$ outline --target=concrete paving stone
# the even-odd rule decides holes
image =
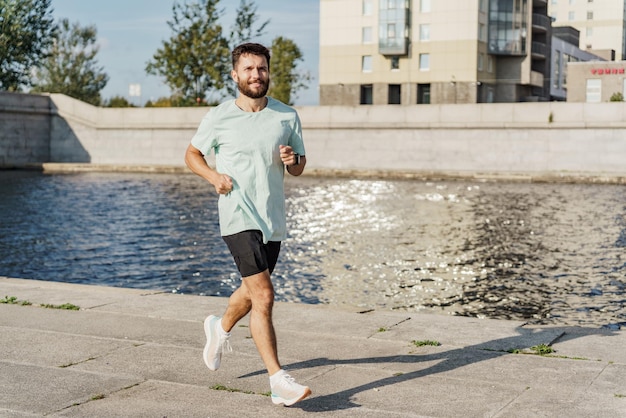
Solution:
[[[585,328],[563,328],[565,334],[556,341],[552,346],[555,350],[555,354],[570,357],[580,357],[592,360],[597,360],[626,364],[626,333],[603,329]]]
[[[210,387],[219,384],[227,386],[232,380],[237,380],[237,386],[230,386],[237,389],[257,391],[262,393],[268,391],[266,374],[251,376],[246,379],[236,379],[235,371],[240,370],[241,366],[248,365],[247,370],[257,370],[260,362],[258,355],[252,356],[237,353],[236,358],[229,358],[231,364],[226,365],[219,372],[212,372],[205,365],[201,356],[203,350],[184,347],[168,346],[148,343],[143,345],[113,352],[93,360],[75,365],[73,369],[87,372],[108,374],[122,371],[125,375],[143,380],[158,380],[184,384],[196,384],[201,386]],[[231,367],[236,360],[238,367]]]
[[[2,336],[0,340],[0,358],[4,361],[43,366],[65,367],[69,365],[81,363],[92,359],[101,357],[124,348],[132,347],[132,343],[128,341],[89,337],[56,332],[35,330],[11,327],[0,326],[0,332]]]
[[[551,386],[547,383],[540,382],[534,387],[530,388],[513,401],[496,416],[499,417],[515,417],[519,416],[530,417],[579,417],[614,418],[626,416],[626,399],[617,397],[610,393],[596,391],[591,388],[577,387],[564,381],[559,385]]]
[[[196,417],[209,418],[268,417],[301,417],[306,415],[300,410],[273,405],[269,397],[255,394],[236,393],[210,389],[191,385],[184,385],[167,382],[149,381],[142,384],[97,400],[73,407],[57,413],[51,416],[58,417],[82,417],[117,418],[121,416],[128,417],[145,417],[192,418]]]
[[[7,418],[28,418],[41,417],[41,414],[32,413],[28,413],[21,411],[10,410],[2,408],[0,408],[0,417]]]
[[[28,301],[34,304],[49,304],[58,305],[66,303],[71,303],[85,310],[94,310],[104,312],[121,313],[129,315],[139,315],[157,318],[169,318],[195,321],[204,319],[209,313],[214,311],[223,312],[227,304],[227,298],[203,297],[188,295],[175,294],[167,292],[143,289],[115,288],[111,287],[76,284],[69,285],[65,283],[16,279],[0,277],[0,287],[5,295],[17,297],[21,301]]]
[[[148,342],[158,341],[164,343],[183,345],[203,346],[205,338],[201,322],[177,320],[111,313],[103,314],[98,312],[85,310],[73,311],[26,306],[0,304],[0,325],[18,322],[22,327],[37,330],[62,332],[80,335],[89,335],[107,338],[125,339]]]
[[[10,363],[2,361],[0,365],[0,408],[34,414],[47,414],[58,411],[76,404],[86,402],[93,397],[112,393],[139,383],[140,381],[114,375],[103,375],[73,371],[66,368],[50,367],[45,367],[23,364]]]
[[[224,354],[219,371],[208,371],[201,358],[205,339],[202,323],[208,313],[222,314],[228,299],[124,289],[0,278],[0,292],[23,300],[35,296],[45,303],[79,303],[63,298],[72,294],[89,308],[78,311],[61,311],[32,306],[0,304],[0,330],[5,337],[0,343],[0,416],[17,417],[42,415],[112,417],[126,416],[211,417],[283,416],[358,417],[609,417],[626,416],[626,363],[624,359],[626,332],[573,327],[540,327],[517,321],[502,321],[417,313],[372,311],[363,313],[321,305],[277,303],[274,316],[280,357],[287,371],[300,383],[310,385],[314,395],[291,408],[275,407],[265,394],[269,391],[268,377],[250,334],[248,316],[233,330],[231,341],[233,352]],[[552,356],[507,353],[510,349],[527,349],[539,344],[551,344],[556,351]],[[413,340],[438,340],[439,346],[414,346]]]

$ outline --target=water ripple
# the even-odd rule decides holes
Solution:
[[[278,300],[351,306],[361,309],[391,309],[479,317],[524,320],[534,323],[618,327],[626,324],[626,262],[623,249],[626,245],[626,195],[624,186],[592,185],[354,180],[304,177],[287,179],[289,239],[284,242],[281,258],[273,276]],[[156,289],[173,292],[229,296],[240,281],[225,244],[219,239],[215,195],[211,187],[193,175],[91,173],[64,175],[0,171],[0,275],[44,280]]]

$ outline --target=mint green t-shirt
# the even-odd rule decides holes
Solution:
[[[302,138],[301,125],[297,112],[292,108],[275,99],[268,97],[267,107],[258,112],[247,112],[242,110],[235,104],[235,100],[229,100],[210,110],[202,120],[196,133],[190,143],[205,155],[214,150],[216,161],[216,171],[231,177],[233,182],[233,189],[229,194],[219,196],[218,209],[221,235],[225,236],[248,230],[261,230],[265,241],[283,241],[286,237],[286,220],[284,186],[284,167],[279,154],[279,145],[290,145],[297,154],[306,155]]]

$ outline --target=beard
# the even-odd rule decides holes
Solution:
[[[266,95],[269,88],[269,78],[267,81],[259,80],[254,83],[261,83],[261,88],[257,90],[253,90],[246,81],[241,80],[237,83],[240,93],[250,98],[254,99],[258,99],[263,97]]]

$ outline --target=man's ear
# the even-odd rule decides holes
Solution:
[[[238,82],[238,77],[236,72],[233,68],[233,70],[231,70],[231,76],[235,82]]]

